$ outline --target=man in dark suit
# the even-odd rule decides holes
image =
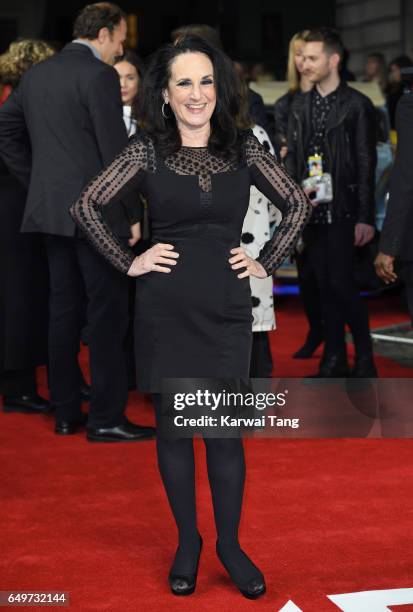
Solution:
[[[154,435],[154,428],[143,428],[130,423],[124,415],[127,398],[127,374],[124,343],[128,321],[128,280],[106,263],[86,242],[78,232],[67,210],[78,197],[83,187],[127,145],[127,136],[122,117],[122,107],[118,74],[111,66],[116,56],[122,54],[127,27],[125,15],[117,6],[110,3],[100,3],[86,6],[77,17],[74,27],[74,40],[58,54],[34,67],[25,73],[18,88],[0,110],[0,153],[9,168],[29,189],[22,226],[22,232],[38,232],[44,234],[50,273],[49,379],[52,405],[56,408],[56,434],[73,434],[86,422],[81,410],[81,381],[78,359],[81,332],[85,322],[85,303],[87,297],[87,323],[92,391],[87,430],[87,439],[98,441],[138,440]],[[138,198],[128,198],[107,209],[106,221],[121,239],[128,239],[132,245],[139,231],[140,209]]]
[[[395,164],[391,175],[389,200],[379,245],[380,251],[375,262],[377,274],[387,283],[393,282],[398,278],[393,268],[396,258],[400,260],[401,266],[401,275],[405,283],[410,316],[413,322],[413,178],[412,165],[413,143],[413,93],[407,93],[400,99],[396,112],[396,125],[398,140]]]

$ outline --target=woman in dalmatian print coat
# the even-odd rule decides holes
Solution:
[[[267,377],[271,376],[273,365],[269,342],[268,331],[274,330],[276,326],[275,319],[273,293],[273,282],[271,276],[264,279],[255,278],[251,276],[250,281],[252,297],[253,331],[253,341],[250,373],[252,377]],[[281,212],[253,185],[250,190],[249,207],[244,221],[241,241],[241,245],[250,257],[257,258],[263,246],[270,238],[281,220]],[[275,156],[274,149],[267,133],[261,126],[253,125],[253,135]]]

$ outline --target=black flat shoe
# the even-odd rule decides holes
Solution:
[[[256,577],[252,578],[245,583],[241,583],[234,578],[229,567],[224,560],[220,552],[218,542],[217,540],[216,547],[217,555],[235,585],[244,597],[254,600],[264,595],[266,591],[266,586],[264,577],[260,570],[253,563],[245,553],[241,550],[242,556],[243,554],[256,571]]]
[[[35,393],[34,394],[22,395],[7,395],[3,396],[3,412],[13,413],[11,412],[30,414],[46,414],[52,410],[49,401]]]
[[[134,431],[138,433],[146,432],[148,434],[153,435],[156,433],[156,429],[153,427],[149,426],[145,426],[133,423],[125,416],[123,418],[122,424],[127,426],[127,427],[130,431]]]
[[[152,438],[156,435],[156,430],[152,427],[147,427],[136,425],[127,421],[115,427],[107,428],[87,428],[87,440],[95,442],[130,442],[144,440]]]
[[[55,427],[55,433],[59,435],[72,435],[76,433],[85,426],[88,418],[87,414],[82,413],[81,418],[74,420],[76,421],[57,420]]]
[[[196,586],[199,562],[201,554],[203,542],[201,535],[200,538],[200,546],[196,564],[195,572],[193,574],[185,575],[181,575],[170,573],[168,577],[168,581],[173,594],[179,596],[184,596],[191,595],[195,590]]]

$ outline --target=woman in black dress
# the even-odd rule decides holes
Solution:
[[[137,278],[136,309],[136,344],[138,389],[153,394],[158,425],[161,412],[160,392],[162,378],[248,378],[251,342],[251,296],[248,275],[264,278],[272,273],[288,254],[308,217],[311,207],[305,195],[251,133],[238,131],[234,122],[238,112],[237,79],[230,59],[198,37],[186,37],[159,50],[152,60],[140,89],[140,122],[144,129],[112,163],[88,185],[71,209],[74,219],[103,256],[122,272]],[[208,472],[212,493],[217,534],[217,554],[235,583],[245,597],[256,598],[265,592],[264,576],[239,546],[238,534],[245,475],[243,447],[241,438],[221,439],[205,438]],[[196,524],[193,439],[170,439],[157,435],[157,447],[159,468],[179,533],[179,544],[169,576],[169,583],[173,594],[186,595],[194,592],[202,540]],[[137,187],[147,200],[152,228],[152,247],[137,257],[117,241],[102,219],[102,208],[125,190]],[[280,208],[284,217],[273,239],[266,244],[257,260],[250,259],[239,245],[243,220],[248,207],[250,184],[255,185]]]

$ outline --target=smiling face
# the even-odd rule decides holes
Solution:
[[[119,75],[121,90],[122,101],[124,105],[131,105],[138,92],[139,76],[135,66],[127,61],[122,61],[115,64],[115,68]]]
[[[164,92],[164,99],[170,106],[175,116],[179,129],[197,130],[209,125],[210,120],[216,105],[216,92],[213,69],[213,65],[206,54],[198,52],[189,52],[178,55],[174,60],[171,66],[171,76],[167,88]]]

